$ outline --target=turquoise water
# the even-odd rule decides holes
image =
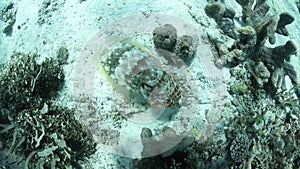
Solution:
[[[299,23],[299,1],[267,0],[240,1],[219,0],[135,1],[59,0],[12,0],[0,2],[0,33],[0,168],[79,168],[170,169],[259,168],[300,168],[299,132],[300,94]]]

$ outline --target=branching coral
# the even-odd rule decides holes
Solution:
[[[219,51],[220,58],[216,60],[216,64],[221,67],[223,66],[230,67],[231,79],[232,84],[230,90],[232,97],[232,107],[225,117],[225,128],[226,138],[233,141],[231,143],[227,141],[229,145],[225,151],[228,155],[223,155],[223,158],[230,157],[229,166],[233,165],[237,168],[286,168],[299,167],[299,151],[295,147],[299,146],[299,124],[296,122],[299,117],[299,83],[297,79],[297,73],[289,61],[290,56],[296,54],[297,48],[293,41],[288,40],[282,44],[272,48],[267,45],[267,41],[272,44],[278,43],[276,33],[285,36],[289,35],[286,26],[294,21],[294,18],[287,13],[282,13],[279,15],[270,15],[269,7],[265,0],[236,0],[243,8],[241,19],[235,18],[241,26],[234,26],[232,31],[237,31],[237,38],[228,35],[226,31],[222,30],[223,34],[227,35],[227,39],[233,38],[233,42],[231,46],[210,35],[211,40],[215,43]],[[293,87],[287,91],[286,81],[287,75],[291,82]],[[224,5],[220,3],[213,3],[221,9]],[[241,132],[248,137],[246,139],[240,136]],[[209,3],[208,7],[214,6]],[[209,14],[208,16],[217,20]],[[217,21],[218,26],[222,29],[219,24]],[[239,86],[245,86],[245,89]],[[230,162],[236,162],[232,165]],[[298,99],[294,96],[297,95]]]
[[[36,60],[38,55],[34,54],[32,55],[28,55],[17,53],[13,55],[11,61],[6,65],[4,67],[0,76],[0,90],[1,92],[0,97],[1,101],[0,105],[5,108],[16,111],[29,107],[35,104],[38,104],[54,96],[61,87],[64,81],[64,76],[62,66],[57,59],[46,59],[42,64],[38,64]]]
[[[50,107],[41,109],[35,109],[35,108],[23,110],[18,116],[16,121],[1,130],[0,134],[4,137],[3,133],[7,136],[7,140],[4,143],[10,145],[5,147],[11,150],[4,150],[8,154],[1,159],[3,164],[14,154],[23,157],[23,165],[29,168],[39,168],[37,167],[48,168],[52,167],[59,168],[64,168],[78,165],[78,160],[94,152],[94,144],[90,138],[87,135],[81,126],[78,121],[76,121],[73,115],[74,111],[69,109],[53,106]],[[13,137],[9,136],[8,132],[13,132]]]
[[[255,80],[256,84],[261,87],[268,85],[274,88],[286,90],[286,85],[285,76],[287,75],[296,89],[295,92],[299,99],[300,97],[300,93],[298,88],[299,84],[296,73],[292,65],[288,61],[290,56],[296,54],[297,49],[295,44],[290,40],[283,45],[272,48],[264,46],[267,39],[272,44],[276,43],[275,33],[278,33],[287,36],[288,32],[285,26],[293,22],[294,18],[287,13],[283,13],[279,16],[275,15],[270,16],[268,13],[270,8],[265,0],[256,1],[256,3],[252,0],[236,0],[242,7],[242,20],[239,22],[243,22],[246,26],[238,27],[233,26],[233,22],[228,24],[229,25],[224,31],[224,27],[220,27],[222,20],[227,17],[225,15],[226,8],[223,4],[215,2],[207,5],[205,9],[207,15],[215,20],[224,33],[235,40],[235,44],[225,51],[223,43],[218,41],[212,37],[211,38],[219,50],[220,58],[215,62],[219,66],[234,66],[246,61],[249,62],[248,68]],[[227,32],[238,32],[237,36],[233,36]],[[220,12],[213,12],[218,8]]]
[[[37,55],[26,55],[18,53],[14,55],[9,63],[3,67],[2,73],[0,75],[1,84],[0,89],[1,93],[0,110],[0,141],[3,145],[0,152],[0,167],[4,166],[12,168],[79,168],[79,160],[93,153],[95,144],[88,136],[74,116],[74,110],[49,104],[51,98],[56,95],[64,81],[64,77],[62,65],[66,57],[67,51],[64,50],[57,53],[61,56],[59,59],[46,59],[39,65],[36,60]]]

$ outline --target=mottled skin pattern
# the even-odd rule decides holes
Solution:
[[[159,69],[148,69],[146,70],[141,72],[135,76],[132,80],[130,84],[130,89],[131,87],[130,93],[132,94],[131,97],[134,101],[146,106],[156,106],[160,105],[163,106],[172,107],[179,103],[178,102],[180,98],[180,90],[175,78],[174,78],[168,73]]]
[[[153,107],[167,107],[172,108],[176,106],[177,107],[179,103],[180,95],[180,88],[176,79],[175,76],[166,71],[162,70],[158,64],[158,68],[147,68],[136,73],[135,73],[135,67],[140,65],[136,65],[133,63],[131,63],[132,67],[131,72],[126,72],[127,74],[131,74],[125,83],[129,86],[125,87],[129,90],[129,98],[131,99],[132,103],[136,103],[146,108]],[[119,61],[123,59],[126,60],[124,54],[127,50],[129,52],[131,48],[116,48],[103,62],[104,65],[109,74],[110,75],[114,75],[114,70],[119,66]],[[129,57],[134,57],[134,55],[133,55]],[[117,81],[119,79],[114,79]],[[142,62],[145,64],[146,62]]]

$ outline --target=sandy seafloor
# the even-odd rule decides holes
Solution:
[[[108,24],[113,22],[121,18],[137,14],[149,14],[158,13],[178,17],[188,22],[195,27],[202,31],[203,34],[210,33],[217,33],[216,25],[214,21],[206,16],[204,12],[204,8],[207,2],[206,0],[142,0],[131,0],[127,1],[123,0],[86,0],[81,2],[80,0],[48,0],[52,4],[46,9],[49,10],[41,14],[38,12],[42,5],[43,0],[13,0],[16,10],[17,8],[16,18],[11,35],[0,34],[0,64],[6,63],[13,52],[34,53],[47,57],[56,57],[56,52],[61,46],[65,46],[70,52],[68,63],[64,68],[66,77],[65,81],[65,85],[56,102],[68,107],[73,107],[72,91],[73,87],[74,70],[76,66],[76,61],[80,55],[80,52],[84,46],[95,33]],[[105,151],[98,147],[96,154],[91,157],[88,164],[84,168],[128,168],[130,159],[113,155]],[[293,0],[268,0],[269,3],[277,13],[287,11],[296,18],[295,22],[289,25],[290,38],[300,47],[300,29],[299,12]],[[241,8],[234,0],[225,0],[225,4],[236,9],[237,15],[240,15]],[[291,61],[299,73],[300,71],[300,57],[292,56]],[[286,39],[278,36],[275,46],[284,43]],[[223,69],[225,82],[229,82],[230,80],[227,70]],[[37,22],[40,18],[44,19],[44,23],[38,25]],[[0,20],[0,29],[4,29],[4,23]],[[7,3],[6,0],[0,2],[0,5]],[[106,91],[105,87],[98,90]]]

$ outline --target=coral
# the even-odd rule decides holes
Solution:
[[[225,6],[220,3],[216,2],[211,2],[213,3],[208,3],[205,8],[205,11],[206,15],[214,19],[217,23],[221,21],[225,12]]]
[[[23,158],[24,166],[30,168],[36,168],[40,167],[45,168],[67,168],[71,166],[78,167],[78,160],[93,153],[94,148],[94,144],[89,138],[77,120],[75,120],[74,111],[69,109],[55,106],[49,106],[45,104],[42,109],[33,108],[24,110],[18,114],[17,120],[10,125],[8,125],[9,129],[3,128],[0,133],[2,136],[6,135],[7,140],[5,140],[5,148],[8,152],[6,156],[2,157],[1,161],[4,163],[11,156],[15,154]],[[10,136],[7,132],[12,133],[13,137]],[[5,166],[11,166],[7,162]],[[6,149],[13,149],[9,151]]]
[[[251,142],[251,140],[249,140],[248,136],[244,135],[238,135],[232,142],[230,148],[230,153],[231,157],[236,163],[240,163],[244,161],[249,155],[249,149]]]
[[[239,84],[234,84],[230,86],[230,92],[233,94],[242,94],[247,93],[249,89],[248,90],[248,86],[244,83],[237,83]]]
[[[177,31],[175,27],[173,25],[169,24],[165,24],[164,26],[158,27],[153,30],[153,41],[156,48],[169,51],[171,52],[174,51],[177,40]]]
[[[235,116],[231,117],[228,117],[228,126],[226,133],[227,138],[236,139],[243,133],[242,135],[247,135],[252,141],[249,147],[247,158],[245,158],[243,163],[236,164],[248,168],[284,168],[297,161],[296,155],[297,157],[300,152],[295,147],[299,146],[299,142],[295,140],[299,131],[300,127],[298,123],[294,121],[298,118],[299,106],[298,102],[292,102],[287,103],[287,96],[282,96],[286,102],[279,106],[270,96],[266,95],[266,91],[262,89],[258,91],[257,89],[253,89],[246,95],[233,95],[232,105]],[[237,77],[238,80],[245,77]],[[245,81],[250,81],[246,77]],[[232,147],[233,142],[231,144]],[[230,153],[232,155],[231,150]]]
[[[169,24],[165,24],[165,25],[158,27],[156,27],[153,31],[153,42],[156,49],[158,53],[162,55],[167,60],[170,62],[174,62],[177,58],[178,56],[185,64],[189,65],[191,64],[195,56],[194,56],[196,49],[197,44],[196,39],[189,35],[182,35],[181,37],[177,38],[177,31],[175,27],[173,25]],[[175,61],[176,62],[174,63],[169,63],[177,66],[181,64]]]
[[[82,159],[87,156],[93,153],[94,149],[94,144],[88,136],[74,116],[74,110],[49,104],[58,91],[61,87],[64,81],[64,76],[62,66],[59,59],[47,58],[39,65],[36,60],[38,56],[37,54],[29,55],[18,53],[13,56],[11,61],[4,66],[0,76],[1,82],[1,98],[0,111],[1,116],[0,121],[0,138],[5,138],[5,140],[0,139],[0,141],[3,145],[0,155],[0,166],[11,168],[71,168],[69,167],[79,168],[78,160]]]
[[[7,1],[6,3],[0,4],[1,8],[0,10],[1,10],[0,20],[1,20],[6,23],[5,24],[3,31],[6,35],[11,35],[13,30],[13,26],[14,26],[16,20],[16,16],[17,10],[14,3],[11,1]]]
[[[1,93],[0,95],[1,103],[1,107],[16,111],[20,110],[27,107],[30,107],[31,105],[40,103],[55,95],[57,90],[61,87],[64,81],[64,76],[62,67],[56,59],[47,59],[39,65],[36,61],[38,55],[35,54],[29,55],[19,53],[15,53],[12,57],[10,62],[4,67],[2,72],[0,75],[0,81],[1,85],[0,89]]]
[[[295,45],[292,41],[287,41],[286,44],[282,45],[283,46],[278,46],[272,49],[265,47],[261,49],[264,51],[260,51],[263,53],[264,57],[261,57],[261,59],[257,59],[262,61],[267,67],[270,72],[271,76],[270,78],[271,82],[275,88],[286,90],[286,85],[285,78],[286,74],[290,78],[292,83],[295,87],[299,86],[299,83],[297,78],[297,74],[293,66],[289,63],[287,61],[290,56],[291,55],[296,54],[297,49]],[[297,88],[296,93],[299,98],[299,89],[298,90]],[[259,56],[259,54],[256,55]]]
[[[242,50],[246,50],[254,47],[255,46],[257,41],[256,32],[254,28],[250,26],[245,26],[237,29],[237,30],[239,34],[239,38],[235,43],[235,44],[238,48]]]
[[[203,142],[194,142],[194,144],[188,148],[187,149],[188,156],[186,160],[188,164],[187,168],[194,169],[199,169],[199,168],[203,169],[218,168],[222,167],[227,169],[230,165],[234,165],[231,159],[227,156],[228,146],[212,137],[209,137],[207,141]]]
[[[275,33],[278,33],[287,36],[288,34],[286,26],[294,21],[293,17],[287,13],[281,13],[279,16],[275,15],[270,16],[268,13],[270,8],[268,4],[263,0],[257,1],[253,9],[252,6],[254,5],[254,0],[236,0],[243,7],[242,20],[246,26],[238,27],[232,27],[230,23],[227,25],[238,32],[238,36],[234,37],[229,35],[221,28],[219,29],[223,30],[224,34],[235,39],[235,41],[233,45],[227,49],[222,42],[210,37],[215,44],[219,51],[220,58],[216,60],[217,67],[230,66],[228,67],[235,66],[243,62],[248,62],[248,70],[252,75],[258,87],[274,88],[268,91],[273,91],[273,95],[277,91],[273,89],[280,89],[285,90],[286,88],[285,76],[287,75],[291,80],[294,87],[296,88],[295,92],[299,99],[300,97],[300,93],[298,88],[299,84],[296,73],[293,67],[288,61],[291,55],[296,54],[297,48],[295,44],[290,40],[289,40],[283,45],[272,48],[264,46],[267,39],[272,44],[276,43]],[[214,18],[218,25],[221,19],[225,15],[212,12],[216,9],[227,9],[222,3],[208,3],[205,9],[208,16]],[[228,32],[233,30],[227,30]]]
[[[35,79],[33,83],[35,82],[35,86],[31,86],[33,87],[32,92],[34,96],[38,96],[44,99],[47,99],[54,96],[58,90],[62,87],[64,80],[64,76],[62,66],[60,62],[56,59],[50,58],[51,59],[47,58],[41,63],[39,73]]]
[[[235,15],[235,11],[231,8],[226,8],[222,3],[216,2],[211,2],[213,3],[208,3],[205,8],[205,11],[206,15],[214,19],[216,23],[217,23],[219,27],[224,33],[230,37],[235,38],[237,37],[237,33],[235,29],[234,28],[234,23],[233,19]]]
[[[63,46],[59,48],[57,52],[57,58],[60,64],[67,64],[67,61],[69,56],[69,52],[67,48]]]
[[[188,35],[183,35],[178,41],[178,45],[176,45],[176,49],[175,51],[176,55],[180,58],[189,66],[194,58],[195,50],[195,43],[193,37]]]
[[[289,14],[285,12],[280,14],[280,19],[279,19],[276,31],[276,33],[281,34],[285,36],[288,36],[289,34],[287,28],[285,26],[292,23],[295,20],[294,17]]]
[[[265,0],[236,0],[243,8],[241,21],[236,18],[241,26],[231,27],[239,34],[234,38],[227,34],[220,26],[220,20],[225,17],[222,14],[217,17],[210,13],[206,12],[208,16],[214,19],[225,36],[220,36],[228,41],[224,42],[210,33],[209,37],[217,47],[220,56],[216,61],[216,65],[220,67],[229,67],[231,76],[230,85],[231,99],[231,103],[227,103],[222,119],[219,125],[223,127],[223,131],[225,132],[226,142],[218,146],[217,150],[210,149],[219,143],[214,140],[208,143],[197,144],[200,147],[193,147],[189,160],[193,165],[197,165],[200,168],[214,168],[205,164],[208,163],[226,168],[296,168],[300,166],[299,157],[300,151],[295,147],[299,146],[299,123],[295,122],[299,117],[299,83],[297,79],[297,73],[293,67],[288,61],[291,56],[296,54],[297,48],[293,41],[288,40],[283,44],[272,48],[265,45],[268,39],[270,44],[276,43],[275,34],[277,33],[287,36],[288,32],[285,26],[293,22],[294,18],[287,13],[282,13],[279,15],[270,15],[269,7]],[[290,78],[293,88],[286,90],[286,75]],[[227,9],[224,4],[212,2],[218,6],[213,8]],[[208,8],[215,5],[208,3]],[[234,42],[230,43],[232,37]],[[234,30],[226,30],[229,32]]]
[[[271,75],[270,76],[270,71],[268,69],[264,64],[262,61],[257,62],[259,63],[251,62],[249,60],[250,67],[249,65],[249,70],[252,72],[253,76],[254,77],[256,81],[259,86],[259,87],[263,87],[263,85],[267,83]],[[254,70],[251,69],[254,68]],[[254,65],[255,64],[257,65]]]
[[[270,7],[265,1],[267,0],[260,0],[255,3],[255,6],[254,3],[256,1],[252,0],[236,0],[242,7],[242,21],[246,24],[253,27],[259,33],[265,23],[269,21],[269,17],[266,15],[270,8]],[[254,4],[254,9],[253,7]]]

